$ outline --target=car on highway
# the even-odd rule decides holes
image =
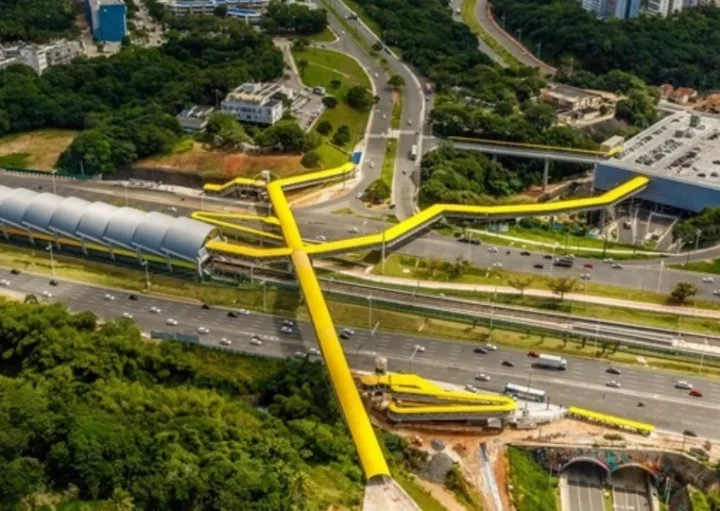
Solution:
[[[254,346],[259,346],[263,344],[263,340],[257,337],[253,337],[250,341],[250,344]]]
[[[612,269],[616,269],[620,270],[624,268],[623,267],[621,264],[617,263],[613,263],[611,267]]]
[[[476,387],[470,384],[468,384],[464,386],[465,391],[470,392],[476,393],[478,390]]]
[[[178,321],[172,318],[168,318],[166,321],[166,325],[175,326],[179,325],[178,324]]]
[[[315,238],[319,241],[323,241],[322,242],[328,241],[327,240],[326,236],[322,235],[319,235]]]
[[[43,290],[41,294],[42,297],[48,298],[52,297],[52,293],[46,290]]]
[[[697,435],[694,431],[689,429],[685,429],[683,432],[683,435],[690,437],[697,437]]]
[[[155,306],[152,306],[149,310],[151,313],[156,314],[161,312],[161,309]]]
[[[207,310],[211,309],[211,306],[208,304],[207,303],[203,303],[201,307],[203,310]]]
[[[497,247],[491,246],[489,247],[488,248],[488,252],[493,253],[498,253],[499,251]]]
[[[7,287],[10,286],[10,281],[9,281],[6,279],[1,279],[0,281],[0,285]]]
[[[209,334],[209,330],[207,327],[201,326],[197,328],[197,332],[201,334]]]
[[[284,325],[280,327],[280,332],[286,334],[290,334],[293,332],[292,327]]]
[[[490,343],[486,343],[483,347],[489,351],[495,351],[497,350],[497,346],[495,345]]]
[[[502,365],[508,367],[515,367],[515,364],[512,362],[508,360],[503,360],[501,364]]]
[[[221,337],[220,344],[226,346],[227,346],[231,345],[232,341],[227,338],[223,337],[222,339]]]
[[[533,268],[534,267],[536,269],[544,269],[544,265],[539,263],[538,264],[534,264]]]
[[[612,374],[619,375],[622,373],[620,369],[616,368],[611,366],[607,368],[606,372]]]
[[[621,386],[621,384],[615,380],[609,380],[606,384],[606,386],[613,388],[620,388]]]
[[[294,353],[294,357],[297,358],[306,358],[307,354],[301,351],[297,351]]]
[[[128,299],[132,301],[136,301],[138,300],[138,296],[134,294],[130,294],[128,297]]]
[[[689,395],[695,397],[699,397],[699,398],[703,397],[703,395],[701,391],[695,388],[694,387],[691,391],[690,389]]]
[[[581,279],[584,280],[591,280],[592,277],[591,276],[589,273],[582,273],[580,276]]]
[[[287,319],[282,322],[282,326],[293,327],[297,324],[293,321]]]
[[[308,354],[311,355],[318,356],[321,354],[319,350],[316,348],[309,348],[308,350]]]
[[[702,277],[701,281],[704,283],[709,284],[715,283],[714,282],[714,278],[709,276],[704,276],[706,277]]]
[[[228,317],[234,318],[238,318],[239,316],[239,314],[237,312],[233,311],[229,311],[227,314]]]
[[[21,274],[21,271],[19,269],[14,268],[10,271],[12,275],[17,275]]]
[[[421,353],[425,352],[425,347],[421,345],[415,345],[413,350]]]
[[[359,229],[358,228],[353,226],[348,229],[348,232],[353,233],[358,233],[359,231]]]
[[[524,256],[531,256],[531,252],[527,251],[523,251],[519,253],[521,254],[519,255]]]
[[[553,256],[549,254],[543,256],[543,259],[548,260],[552,260],[553,258]]]
[[[54,279],[53,279],[49,281],[49,284],[52,286],[58,286],[58,281]]]
[[[105,300],[108,301],[114,301],[116,297],[110,294],[105,294],[104,297]]]
[[[477,347],[473,349],[473,352],[479,354],[487,354],[488,352],[488,350],[482,347]]]
[[[412,125],[412,120],[410,119],[408,119],[407,123],[408,125]]]
[[[499,262],[496,262],[492,264],[493,269],[494,268],[503,268],[503,264]]]
[[[132,314],[128,312],[124,312],[122,315],[123,318],[128,319],[133,319],[133,315]]]
[[[712,294],[715,296],[720,296],[720,290],[716,290],[712,291]]]
[[[614,263],[614,260],[611,258],[605,258],[604,260],[603,258],[603,263],[610,264]]]
[[[470,244],[473,245],[481,245],[481,241],[474,238],[470,238],[469,241]]]
[[[239,314],[244,315],[249,315],[250,313],[250,311],[245,309],[239,309],[238,312]]]
[[[461,236],[457,238],[457,241],[461,243],[469,243],[471,239],[465,236]]]
[[[529,351],[527,354],[528,357],[537,358],[539,357],[539,353],[538,353],[534,351]]]
[[[692,390],[693,386],[690,382],[682,380],[680,380],[675,382],[674,386],[679,389],[688,390]]]
[[[382,116],[383,119],[387,119],[387,114],[385,113],[383,113]]]
[[[583,267],[587,269],[593,269],[593,265],[588,263],[586,265],[585,263]]]
[[[354,330],[353,330],[349,328],[343,328],[340,333],[340,337],[347,340],[355,334]]]
[[[475,375],[475,380],[486,382],[489,382],[491,378],[491,377],[483,373],[480,373]]]

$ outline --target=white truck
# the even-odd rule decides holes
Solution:
[[[567,360],[561,357],[553,355],[540,354],[537,359],[536,365],[540,367],[548,368],[552,369],[563,370],[567,369]]]
[[[388,362],[386,357],[379,356],[375,358],[375,373],[379,375],[383,375],[387,373],[388,369]]]

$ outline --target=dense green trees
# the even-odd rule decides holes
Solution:
[[[687,85],[702,89],[714,89],[720,85],[720,10],[710,6],[685,10],[667,17],[642,16],[632,20],[598,20],[575,0],[494,0],[492,4],[496,19],[505,18],[507,30],[515,34],[521,29],[524,43],[531,49],[541,42],[543,59],[566,68],[583,69],[602,75],[616,69],[634,73],[647,82],[657,85],[667,82],[677,85]]]
[[[684,243],[692,246],[693,248],[696,243],[700,246],[705,246],[713,244],[720,240],[720,208],[704,208],[699,215],[677,223],[673,227],[673,236],[677,239],[681,239]]]
[[[211,104],[242,82],[252,80],[265,81],[280,77],[283,67],[281,52],[273,47],[271,39],[236,21],[205,16],[215,22],[213,35],[178,30],[170,33],[168,42],[161,48],[146,49],[130,47],[109,58],[80,59],[67,66],[52,67],[40,77],[24,66],[12,66],[3,71],[3,80],[0,84],[0,134],[25,131],[45,127],[67,128],[92,131],[72,144],[60,160],[61,167],[72,172],[80,172],[80,161],[84,161],[85,173],[112,171],[115,167],[152,154],[168,151],[177,140],[181,130],[174,116],[189,103]]]
[[[285,33],[292,33],[302,35],[316,34],[321,32],[327,27],[327,12],[323,9],[311,9],[304,5],[296,3],[290,4],[285,3],[279,0],[273,0],[268,7],[267,14],[264,18],[262,24],[264,29],[270,34]]]
[[[263,147],[282,152],[305,152],[316,148],[322,143],[319,135],[312,133],[307,133],[300,128],[294,120],[281,120],[261,133],[256,138],[256,142]]]
[[[205,139],[211,146],[223,149],[236,150],[242,148],[242,145],[251,141],[250,137],[246,134],[241,124],[231,114],[221,113],[215,113],[210,117],[204,133]]]
[[[79,30],[73,20],[81,11],[80,3],[69,0],[0,0],[0,43],[19,40],[43,42],[62,37],[73,38],[79,36]]]
[[[138,331],[129,321],[109,322],[94,330],[92,317],[71,315],[60,305],[24,305],[1,302],[0,307],[0,349],[3,354],[0,403],[0,511],[21,509],[36,496],[58,495],[61,499],[112,501],[120,509],[157,510],[184,509],[270,511],[297,509],[317,510],[329,507],[327,494],[344,507],[358,506],[361,477],[352,442],[345,428],[322,365],[304,362],[252,359],[204,349],[143,342]],[[318,476],[326,469],[332,476]]]
[[[360,111],[368,111],[373,104],[374,100],[372,95],[365,87],[359,86],[354,86],[347,91],[347,96],[346,98],[349,105],[353,108]]]

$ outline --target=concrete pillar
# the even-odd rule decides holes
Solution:
[[[550,162],[549,158],[544,160],[543,179],[543,186],[542,191],[546,191],[548,183],[549,177],[549,170]]]
[[[606,221],[607,213],[607,209],[603,209],[600,213],[600,220],[599,225],[601,234],[605,233],[604,232],[604,226]]]
[[[555,217],[555,215],[551,215],[550,218],[550,228],[551,232],[554,231]]]

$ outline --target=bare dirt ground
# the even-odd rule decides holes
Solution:
[[[8,136],[0,139],[0,157],[11,155],[15,155],[18,159],[23,161],[21,166],[34,169],[51,171],[55,168],[58,157],[71,143],[77,133],[70,130],[62,130],[49,129]]]

